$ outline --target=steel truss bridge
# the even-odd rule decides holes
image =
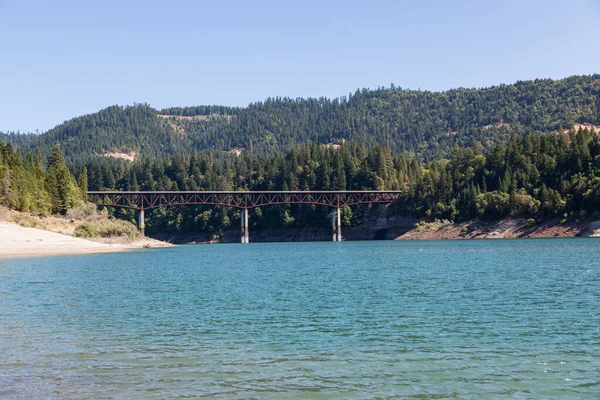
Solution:
[[[399,198],[402,192],[396,191],[360,190],[362,191],[92,191],[88,192],[88,200],[98,206],[106,206],[133,209],[139,211],[138,220],[139,227],[143,235],[145,226],[144,217],[144,210],[162,207],[185,205],[214,205],[237,208],[243,210],[241,217],[242,243],[249,243],[248,220],[248,209],[269,205],[296,204],[321,205],[335,208],[332,218],[332,232],[334,241],[341,241],[341,207],[362,204],[387,204]]]

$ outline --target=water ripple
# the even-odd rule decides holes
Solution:
[[[598,241],[590,239],[545,240],[389,242],[192,246],[119,254],[0,260],[0,398],[271,398],[276,399],[415,398],[600,398],[600,265],[596,260]]]

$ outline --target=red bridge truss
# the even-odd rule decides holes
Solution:
[[[144,218],[144,210],[161,207],[185,205],[216,205],[237,208],[244,210],[240,215],[241,223],[241,243],[249,243],[248,219],[249,220],[248,210],[252,208],[270,205],[289,204],[303,204],[328,206],[336,209],[332,214],[332,234],[333,241],[342,241],[341,228],[341,207],[359,204],[390,203],[401,196],[402,191],[372,191],[363,191],[92,191],[88,192],[88,201],[100,206],[120,207],[138,210],[138,224],[143,235],[145,226]]]
[[[89,191],[87,200],[99,206],[119,207],[140,210],[171,206],[186,205],[215,205],[245,209],[269,205],[288,204],[307,204],[340,207],[359,204],[390,203],[401,195],[401,191]]]

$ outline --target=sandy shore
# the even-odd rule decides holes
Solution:
[[[4,222],[0,221],[0,257],[38,256],[55,255],[80,254],[115,252],[146,247],[144,246],[157,247],[173,246],[166,243],[146,238],[129,243],[123,244],[109,244],[96,242],[77,238],[49,231],[39,229],[22,227],[16,224]]]

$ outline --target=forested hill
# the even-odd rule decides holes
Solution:
[[[49,154],[52,147],[59,142],[68,160],[83,159],[112,152],[114,156],[159,158],[169,155],[205,149],[231,151],[251,148],[256,155],[272,155],[286,152],[298,144],[307,142],[340,143],[344,141],[386,144],[394,152],[409,152],[426,161],[448,156],[456,145],[463,147],[478,142],[486,148],[499,141],[504,141],[514,134],[547,133],[572,128],[578,124],[600,125],[600,75],[570,77],[566,79],[525,81],[482,89],[456,89],[443,92],[415,91],[392,87],[373,90],[364,89],[337,99],[304,99],[272,98],[241,108],[206,106],[156,110],[145,104],[124,107],[113,106],[92,114],[72,119],[38,136],[0,134],[0,138],[28,150],[38,148],[45,154]]]

